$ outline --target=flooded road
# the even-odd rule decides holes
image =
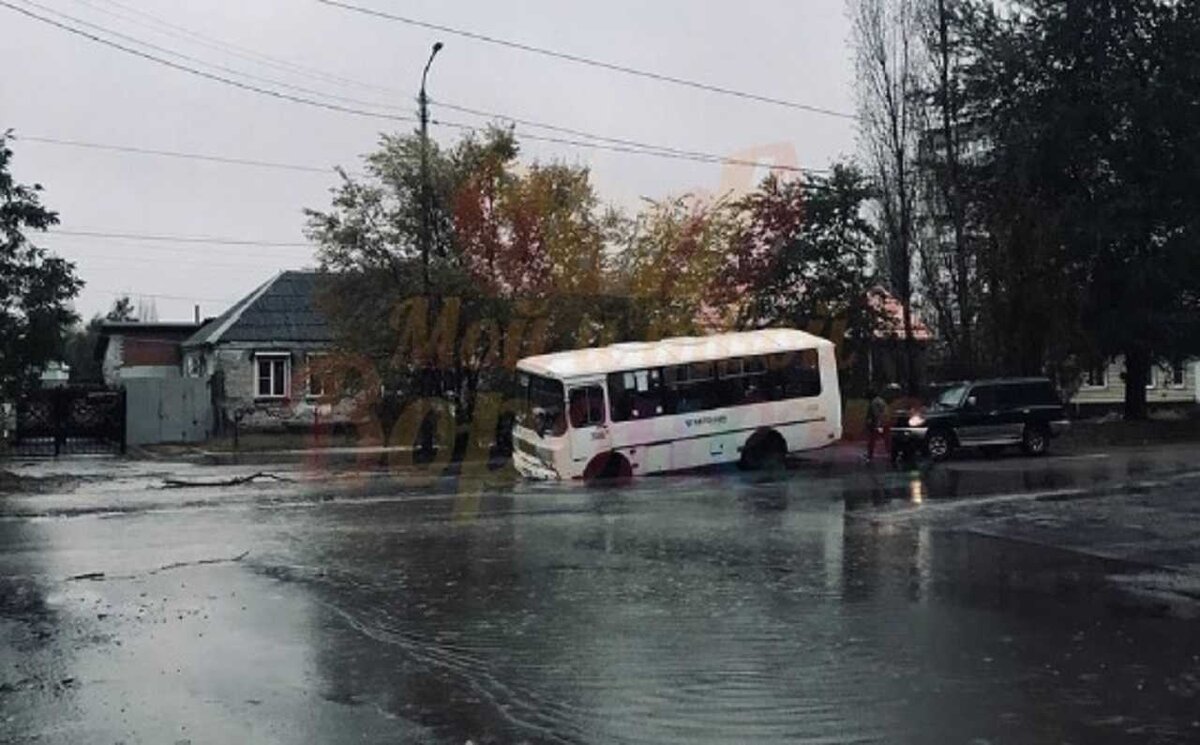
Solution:
[[[647,479],[622,488],[518,484],[460,491],[449,482],[423,483],[381,477],[312,479],[222,488],[163,490],[158,466],[96,464],[97,478],[60,491],[0,497],[0,742],[463,742],[714,743],[743,742],[1193,742],[1200,737],[1200,636],[1195,622],[1154,616],[1114,602],[1105,579],[1131,569],[1124,563],[931,526],[904,518],[914,510],[970,498],[1004,498],[1031,490],[1076,496],[1126,477],[1165,472],[1182,463],[1042,462],[1033,467],[1014,461],[977,461],[928,473],[839,472],[804,467],[772,482],[728,474]],[[183,467],[171,473],[188,478],[220,478],[246,469]],[[1194,485],[1156,485],[1196,500]]]

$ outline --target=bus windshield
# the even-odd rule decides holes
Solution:
[[[515,421],[521,426],[533,430],[541,436],[560,436],[566,433],[565,398],[564,387],[561,381],[518,371],[518,404]]]

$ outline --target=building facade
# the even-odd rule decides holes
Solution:
[[[1190,359],[1166,365],[1154,364],[1151,368],[1146,393],[1148,405],[1152,407],[1171,407],[1186,408],[1200,403],[1200,360]],[[1069,402],[1078,414],[1098,413],[1118,408],[1125,402],[1125,366],[1123,358],[1117,357],[1086,371],[1081,380],[1080,386]]]
[[[346,422],[354,401],[344,399],[330,404],[320,366],[332,349],[333,331],[314,303],[320,276],[315,272],[287,271],[276,275],[215,319],[209,321],[182,344],[182,375],[207,380],[218,431],[228,431],[231,427],[267,431],[300,430],[319,424]]]
[[[104,384],[115,387],[127,380],[141,378],[177,378],[181,376],[182,356],[182,343],[200,328],[200,322],[160,322],[106,321],[101,325],[99,341],[95,354],[100,362]]]

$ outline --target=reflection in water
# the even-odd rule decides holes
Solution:
[[[1078,632],[1110,638],[1126,628],[1098,626],[1094,617],[1046,606],[1032,558],[1015,564],[1001,548],[954,540],[927,531],[846,518],[839,483],[800,479],[759,485],[735,479],[663,478],[619,490],[520,488],[507,494],[483,494],[469,518],[458,499],[320,508],[294,538],[300,564],[328,568],[302,581],[326,612],[311,641],[327,698],[418,720],[451,742],[568,741],[574,742],[913,741],[990,739],[1120,741],[1119,733],[1085,724],[1110,713],[1103,683],[1060,680],[1064,651]],[[926,499],[925,482],[904,475],[869,475],[845,487],[846,511],[857,505]],[[1088,648],[1079,669],[1106,664],[1103,643]],[[1136,716],[1174,715],[1169,705]]]
[[[312,494],[274,485],[167,510],[0,521],[0,676],[1,740],[171,742],[630,742],[1061,742],[1190,741],[1200,687],[1200,642],[1192,624],[1130,616],[1105,578],[1124,569],[1117,564],[971,535],[941,533],[889,515],[927,510],[937,501],[1114,478],[1126,465],[1082,460],[1073,470],[1016,458],[997,467],[981,460],[904,472],[865,469],[845,476],[795,473],[774,483],[719,477],[647,479],[625,488],[597,489],[551,484],[458,492],[448,479],[433,490],[381,476],[318,484]],[[116,497],[120,504],[146,499],[142,485]],[[100,570],[104,580],[67,583],[65,577]],[[245,561],[208,562],[250,549]]]
[[[915,505],[920,505],[924,503],[925,499],[925,486],[924,482],[920,477],[912,478],[909,482],[909,501]]]
[[[5,549],[0,555],[0,722],[0,733],[36,732],[48,722],[69,718],[77,708],[77,678],[74,670],[76,646],[66,643],[65,636],[70,627],[69,613],[63,610],[54,567],[48,564],[45,546],[47,540],[45,528],[31,521],[0,520],[0,546]]]

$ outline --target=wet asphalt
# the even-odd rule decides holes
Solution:
[[[1190,450],[1040,459],[966,459],[944,467],[895,470],[812,460],[769,480],[725,473],[643,479],[620,487],[519,483],[492,472],[461,483],[397,473],[325,473],[294,465],[273,470],[290,481],[261,480],[237,486],[163,489],[164,477],[200,481],[248,474],[263,467],[212,467],[96,459],[18,464],[17,473],[47,477],[36,490],[0,496],[0,742],[91,743],[575,743],[885,742],[1006,743],[1200,742],[1200,622],[1157,612],[1115,594],[1113,579],[1145,568],[1110,556],[963,529],[945,517],[963,504],[1013,511],[1031,498],[1081,506],[1071,514],[1085,516],[1095,494],[1152,493],[1175,505],[1200,503],[1196,482],[1168,478],[1197,466]]]

